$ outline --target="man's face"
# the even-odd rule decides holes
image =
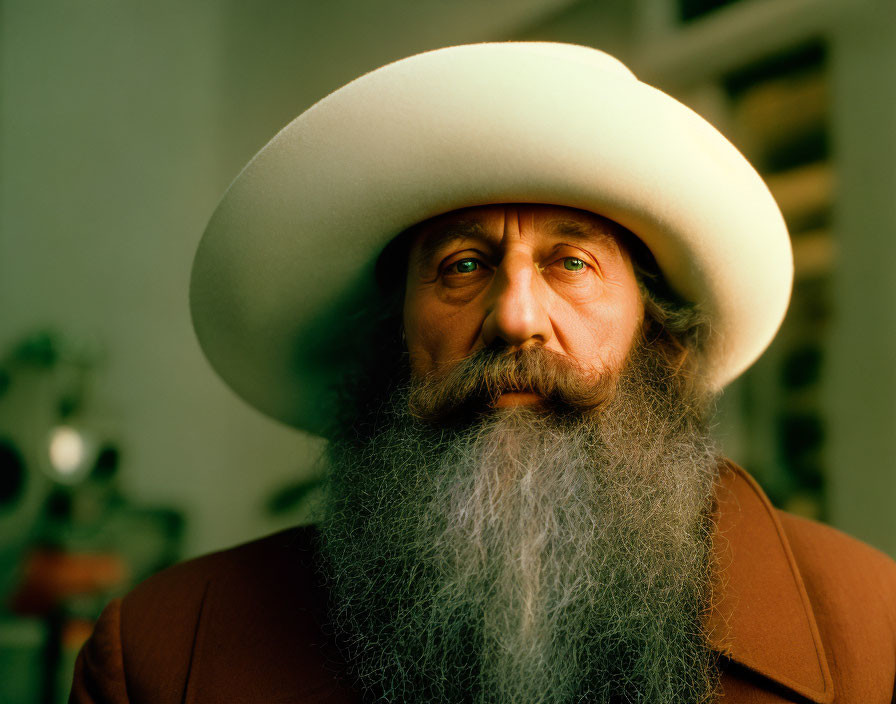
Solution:
[[[620,371],[641,325],[644,312],[631,260],[619,236],[621,228],[610,221],[584,211],[557,206],[521,204],[473,207],[441,216],[419,225],[409,255],[403,320],[413,376],[436,375],[482,348],[499,346],[512,350],[541,346],[575,362],[587,378]],[[525,404],[539,401],[536,394],[521,391],[504,393],[495,401],[498,406]]]
[[[677,703],[707,701],[716,681],[715,659],[701,624],[710,597],[712,488],[715,475],[715,453],[702,421],[702,396],[681,380],[681,368],[646,324],[638,284],[618,226],[586,212],[552,206],[502,205],[461,210],[421,224],[412,234],[403,316],[408,356],[401,350],[395,309],[383,320],[368,315],[371,354],[344,381],[342,413],[329,438],[330,473],[321,543],[333,587],[333,617],[357,682],[377,701],[473,702],[477,704],[645,701]]]

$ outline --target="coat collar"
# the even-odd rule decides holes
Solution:
[[[814,613],[787,537],[773,507],[759,486],[746,472],[732,463],[723,464],[716,496],[717,506],[714,548],[720,573],[720,583],[709,620],[712,644],[728,662],[747,669],[791,690],[817,704],[830,704],[834,696],[832,679]]]

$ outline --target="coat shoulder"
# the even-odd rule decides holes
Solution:
[[[202,630],[202,621],[208,619],[210,609],[230,611],[234,629],[239,629],[249,604],[269,604],[282,599],[284,591],[294,593],[297,599],[312,591],[312,545],[316,535],[311,528],[294,528],[232,548],[191,559],[168,568],[148,578],[122,599],[120,610],[120,630],[122,664],[132,701],[179,702],[184,700]]]
[[[873,678],[892,688],[896,672],[896,562],[884,553],[834,528],[777,510],[809,599],[834,679],[846,691],[862,691]]]
[[[123,607],[144,610],[159,602],[169,602],[173,599],[183,606],[194,602],[198,607],[209,582],[214,579],[223,577],[232,583],[247,580],[257,582],[262,573],[266,577],[272,572],[282,572],[285,565],[291,564],[290,576],[296,577],[303,567],[310,569],[317,532],[311,525],[286,530],[236,546],[207,554],[178,563],[151,576],[137,586],[124,598]]]
[[[776,509],[776,513],[787,537],[801,573],[808,586],[814,584],[833,587],[837,585],[848,586],[851,591],[853,599],[881,597],[889,607],[896,609],[896,561],[881,551],[830,526]]]

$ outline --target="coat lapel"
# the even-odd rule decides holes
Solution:
[[[726,464],[723,468],[717,492],[717,526],[714,545],[720,577],[719,592],[709,619],[711,639],[715,648],[729,660],[818,704],[830,704],[834,696],[832,679],[814,614],[787,538],[769,500],[751,477],[736,465]]]

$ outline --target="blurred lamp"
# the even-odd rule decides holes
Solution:
[[[60,425],[53,428],[50,434],[48,449],[49,458],[48,471],[54,480],[68,485],[76,484],[85,479],[94,463],[96,451],[96,444],[89,435],[82,430],[72,425]]]

